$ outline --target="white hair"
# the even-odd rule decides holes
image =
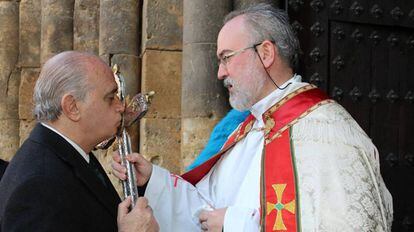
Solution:
[[[49,59],[43,66],[35,86],[33,98],[35,106],[34,109],[34,114],[37,120],[41,122],[57,120],[62,111],[61,102],[63,95],[69,93],[74,96],[76,100],[84,100],[89,90],[91,89],[87,81],[88,70],[87,68],[91,61],[100,59],[91,54],[73,51],[67,51],[58,54]]]
[[[265,3],[254,5],[247,8],[231,12],[224,18],[224,24],[238,16],[243,16],[250,34],[250,37],[252,45],[267,40],[274,42],[278,49],[280,58],[294,70],[298,64],[298,55],[300,51],[300,47],[298,39],[295,34],[290,25],[288,16],[286,12],[282,10]]]

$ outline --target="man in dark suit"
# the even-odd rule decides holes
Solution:
[[[35,115],[39,122],[11,161],[0,183],[0,222],[2,231],[117,231],[117,210],[120,199],[101,166],[91,151],[98,143],[114,135],[119,125],[124,107],[116,95],[117,87],[112,71],[101,59],[89,54],[70,51],[58,54],[46,62],[42,69],[34,91]],[[119,205],[118,223],[120,231],[156,231],[157,225],[146,200],[142,198],[137,203],[138,208],[128,214],[129,199]],[[131,227],[138,225],[138,230]]]

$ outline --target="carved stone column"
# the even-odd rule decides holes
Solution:
[[[179,173],[182,167],[180,147],[181,133],[181,73],[183,17],[183,5],[182,0],[144,0],[143,5],[142,30],[142,92],[147,92],[153,90],[156,94],[153,99],[152,104],[146,116],[141,120],[140,131],[140,152],[153,163],[160,165],[175,173]]]
[[[139,0],[126,0],[122,1],[114,0],[101,0],[100,3],[99,38],[99,55],[109,62],[111,66],[116,63],[119,67],[121,72],[126,80],[126,91],[131,97],[137,93],[140,88],[140,79],[139,50],[138,46],[140,42],[138,35],[140,12]]]
[[[42,64],[46,62],[46,60],[60,52],[73,49],[73,20],[74,4],[74,0],[57,1],[55,0],[41,0],[42,11],[41,16],[41,59]]]
[[[184,0],[184,19],[183,42],[183,56],[182,67],[183,67],[181,100],[182,132],[181,154],[184,161],[184,166],[188,166],[204,146],[214,125],[224,116],[229,109],[227,94],[222,86],[222,82],[217,79],[217,73],[216,42],[218,33],[222,25],[222,21],[224,17],[232,8],[232,0],[212,0],[208,1],[200,0]]]
[[[19,131],[18,108],[18,90],[20,79],[20,72],[17,66],[19,51],[19,3],[14,1],[0,1],[0,67],[0,151],[0,158],[8,160],[13,156],[17,149],[19,144]]]
[[[75,0],[73,25],[74,23],[74,50],[80,51],[84,51],[92,53],[98,55],[99,51],[99,4],[100,0]]]
[[[36,122],[33,116],[33,89],[39,74],[40,68],[41,20],[41,5],[39,0],[20,0],[20,16],[19,25],[20,29],[19,38],[19,49],[20,53],[19,58],[19,62],[21,69],[21,79],[19,89],[19,110],[20,128],[19,133],[20,141],[20,145],[25,141]]]

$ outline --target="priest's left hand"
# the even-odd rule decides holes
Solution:
[[[199,214],[199,218],[201,225],[201,227],[202,231],[217,232],[221,232],[223,229],[224,219],[227,208],[221,208],[214,210],[210,211],[204,210]]]

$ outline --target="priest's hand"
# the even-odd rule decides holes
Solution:
[[[159,232],[159,226],[155,219],[153,215],[152,209],[149,207],[147,198],[142,197],[138,198],[135,207],[128,214],[128,209],[131,204],[131,197],[129,197],[119,204],[118,209],[118,218],[117,216],[118,230],[120,232]]]
[[[137,153],[131,153],[126,157],[129,162],[133,163],[135,168],[137,180],[137,184],[138,186],[142,186],[147,183],[151,175],[152,171],[152,164],[148,161],[141,155]],[[121,165],[121,159],[118,151],[113,152],[113,160],[112,164],[113,174],[117,177],[122,180],[124,180],[127,178],[126,173],[126,168]]]
[[[221,209],[211,210],[213,211],[203,210],[199,215],[199,220],[201,224],[201,227],[202,231],[215,232],[221,232],[223,229],[224,219],[227,208],[219,208]]]

